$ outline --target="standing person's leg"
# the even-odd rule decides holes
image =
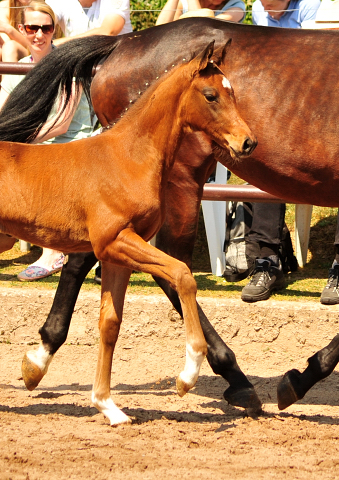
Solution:
[[[337,219],[337,223],[334,243],[335,249],[335,258],[332,265],[331,269],[329,270],[329,274],[328,281],[322,292],[320,300],[321,303],[327,305],[332,305],[339,304],[339,250],[339,211],[338,209]]]
[[[282,237],[282,233],[284,225],[286,205],[284,204],[270,203],[253,203],[253,217],[251,230],[249,233],[249,240],[255,242],[259,243],[260,249],[260,258],[266,258],[271,257],[272,262],[279,266],[279,261],[278,252]]]
[[[279,248],[282,238],[282,233],[284,225],[285,213],[286,208],[285,204],[263,203],[253,203],[253,216],[252,227],[249,236],[249,240],[258,243],[260,248],[260,257],[256,261],[256,265],[249,283],[243,288],[241,297],[243,301],[253,302],[268,299],[272,291],[281,289],[285,287],[285,280],[279,256]]]

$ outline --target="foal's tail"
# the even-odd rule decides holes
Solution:
[[[66,101],[64,106],[64,110],[71,96],[73,79],[75,79],[77,91],[82,86],[88,98],[90,97],[90,90],[93,68],[113,51],[120,42],[120,37],[113,37],[100,35],[71,40],[53,51],[39,62],[26,76],[24,80],[13,90],[0,113],[0,141],[9,141],[27,143],[32,141],[38,134],[41,128],[48,118],[59,92],[64,92]]]

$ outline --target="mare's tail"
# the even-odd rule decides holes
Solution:
[[[24,80],[13,90],[0,113],[0,141],[9,141],[27,143],[32,141],[38,134],[49,115],[59,92],[64,92],[66,101],[64,107],[65,109],[71,95],[74,78],[78,89],[81,84],[88,98],[89,96],[93,68],[114,50],[120,41],[119,37],[103,36],[92,36],[79,39],[74,39],[55,49],[38,63],[26,76]]]

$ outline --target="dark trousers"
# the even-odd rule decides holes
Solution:
[[[338,247],[339,247],[339,210],[338,208],[337,219],[337,223],[336,227],[335,238],[334,245]]]
[[[285,204],[269,203],[253,203],[253,215],[252,226],[249,235],[249,239],[257,243],[262,242],[273,245],[279,245],[282,238],[282,233],[285,221],[285,214],[286,206]],[[338,232],[338,244],[339,242],[339,230]]]
[[[279,245],[282,237],[282,231],[284,226],[286,205],[285,204],[265,203],[253,203],[253,215],[252,226],[249,235],[249,239],[257,243],[262,242],[272,245]],[[337,251],[337,256],[339,253],[339,210],[338,208],[336,230],[334,244]]]

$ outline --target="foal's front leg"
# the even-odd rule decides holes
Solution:
[[[119,264],[129,269],[145,272],[163,278],[168,281],[172,288],[178,293],[182,308],[186,331],[186,360],[184,369],[179,375],[177,381],[177,392],[181,397],[196,384],[202,362],[207,353],[207,345],[200,324],[196,301],[196,294],[197,290],[196,283],[187,265],[167,255],[146,242],[132,230],[126,228],[118,236],[114,242],[100,251],[95,251],[97,258],[104,261],[111,261]]]
[[[98,361],[95,379],[92,394],[92,402],[96,408],[106,416],[110,421],[111,425],[117,425],[131,422],[130,418],[121,411],[114,403],[110,395],[110,390],[111,372],[114,349],[118,338],[122,317],[125,294],[131,273],[131,270],[104,262],[102,264],[102,291],[100,315],[99,325],[100,335]]]

